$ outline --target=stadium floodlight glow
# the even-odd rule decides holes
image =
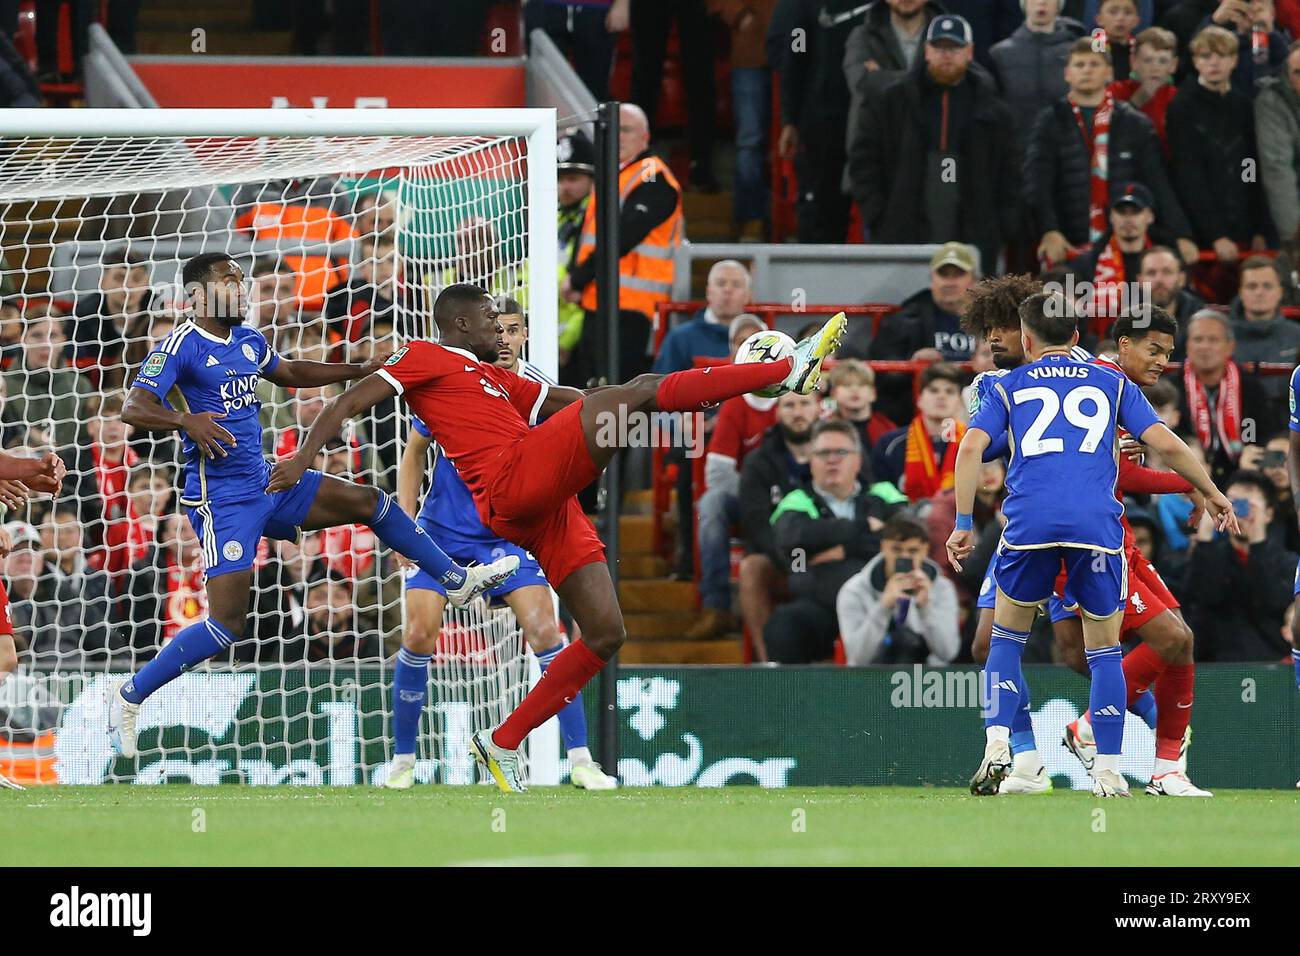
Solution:
[[[70,467],[64,495],[90,514],[106,494],[115,498],[108,521],[89,523],[87,550],[125,597],[111,628],[102,605],[65,600],[58,623],[29,635],[31,671],[124,673],[139,667],[172,632],[175,614],[203,615],[202,589],[160,574],[161,596],[131,590],[158,541],[178,548],[180,535],[166,515],[147,536],[118,539],[120,510],[148,525],[139,505],[103,482],[115,465],[85,451],[104,430],[101,405],[120,396],[131,373],[185,308],[177,284],[181,262],[201,252],[228,252],[252,279],[250,316],[283,355],[355,362],[412,338],[437,338],[430,311],[438,290],[453,281],[473,281],[525,303],[529,317],[528,361],[554,377],[558,365],[555,112],[548,109],[302,109],[0,110],[0,211],[4,232],[4,276],[25,327],[52,302],[66,309],[79,371],[36,367],[38,356],[58,363],[59,342],[12,351],[8,423],[32,451],[56,448]],[[261,755],[273,763],[253,776],[276,780],[311,747],[325,752],[345,721],[387,724],[388,697],[359,682],[392,676],[373,659],[363,666],[330,639],[346,632],[391,658],[402,628],[400,575],[390,556],[375,554],[368,530],[338,529],[306,535],[296,543],[264,542],[247,642],[208,670],[257,668],[310,669],[311,714],[333,701],[384,701],[385,712],[335,707],[328,719],[296,720],[275,700],[257,724]],[[431,675],[428,724],[419,746],[437,781],[465,780],[464,730],[488,727],[505,716],[528,688],[526,649],[513,615],[481,606],[449,616]],[[328,460],[361,480],[392,488],[408,422],[404,405],[393,403],[375,410],[342,436],[348,449]],[[196,732],[193,715],[169,724],[163,711],[149,715],[159,733],[145,735],[139,767],[162,779],[211,759],[219,738]],[[262,383],[263,419],[276,456],[309,422],[308,400]],[[65,734],[49,749],[65,756],[101,745],[98,728],[81,720],[49,726],[49,711],[0,712],[0,721],[46,721],[22,732]],[[309,572],[322,562],[352,581],[347,605],[322,609],[309,589]],[[129,472],[155,471],[177,483],[173,441],[151,441]],[[383,767],[362,756],[357,780],[382,778]],[[53,522],[46,503],[25,516],[39,528]],[[104,779],[131,779],[135,766],[110,764]],[[142,295],[103,285],[141,281]],[[263,681],[248,692],[261,703]],[[88,337],[92,318],[103,334]]]

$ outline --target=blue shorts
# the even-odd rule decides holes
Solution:
[[[1064,620],[1077,617],[1077,611],[1068,609],[1065,602],[1055,594],[1049,599],[1047,605],[1047,611],[1050,622],[1054,624]]]
[[[1064,563],[1068,579],[1069,604],[1077,603],[1083,612],[1094,618],[1109,617],[1124,606],[1126,601],[1127,569],[1124,555],[1066,547],[1053,547],[1037,549],[1013,549],[1002,546],[995,561],[995,575],[999,589],[1015,602],[1024,605],[1039,605],[1052,598],[1056,580]]]
[[[293,487],[271,495],[256,489],[242,498],[208,501],[197,507],[187,508],[187,514],[201,544],[206,576],[210,578],[252,568],[260,539],[264,537],[288,540],[296,538],[298,526],[304,521],[317,494],[323,475],[318,471],[308,469]]]
[[[539,585],[545,587],[549,586],[537,560],[529,551],[503,539],[479,540],[473,541],[448,535],[445,528],[421,519],[416,522],[452,559],[462,565],[473,563],[488,564],[510,554],[518,556],[520,563],[517,571],[504,583],[485,592],[491,598],[499,598],[523,587]],[[431,575],[417,566],[406,571],[406,588],[432,590],[446,597],[446,591],[443,585]]]

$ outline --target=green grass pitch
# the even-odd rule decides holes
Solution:
[[[1293,865],[1300,856],[1300,829],[1295,826],[1300,794],[1281,791],[1227,791],[1205,800],[1145,797],[1138,790],[1130,800],[1096,800],[1086,793],[1062,791],[1031,797],[974,798],[961,791],[917,788],[634,789],[594,794],[542,787],[523,795],[502,795],[491,789],[420,786],[401,794],[370,788],[268,788],[162,785],[77,787],[19,792],[0,790],[0,866],[233,865],[873,865]]]

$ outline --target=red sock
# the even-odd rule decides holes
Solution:
[[[1194,664],[1169,664],[1155,683],[1154,690],[1157,706],[1156,755],[1158,759],[1178,760],[1183,739],[1190,722],[1192,704],[1194,696]]]
[[[724,400],[776,384],[788,377],[793,368],[793,358],[778,361],[747,363],[736,365],[712,366],[675,372],[666,375],[658,385],[656,396],[656,404],[659,410],[673,412],[695,411],[714,406]]]
[[[529,733],[560,711],[605,664],[580,640],[571,644],[553,659],[540,680],[502,724],[492,735],[492,740],[497,746],[511,750],[517,749]]]
[[[1148,644],[1140,643],[1136,648],[1124,657],[1123,668],[1127,689],[1127,706],[1131,708],[1139,695],[1147,690],[1168,665]]]

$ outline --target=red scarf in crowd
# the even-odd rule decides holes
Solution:
[[[1224,378],[1220,383],[1212,422],[1207,390],[1196,376],[1190,362],[1185,362],[1183,369],[1184,385],[1190,417],[1201,446],[1208,451],[1213,447],[1213,437],[1217,434],[1220,446],[1225,449],[1233,460],[1237,459],[1242,449],[1241,434],[1242,415],[1240,370],[1235,362],[1228,361]]]
[[[905,457],[903,490],[912,502],[930,498],[942,490],[953,487],[955,479],[955,465],[958,448],[967,428],[960,421],[952,420],[954,432],[946,447],[942,464],[936,461],[933,442],[924,425],[923,418],[918,412],[908,429]]]
[[[1121,306],[1126,304],[1122,296],[1121,287],[1130,279],[1125,272],[1123,252],[1120,248],[1117,240],[1113,235],[1102,249],[1097,259],[1093,279],[1093,301],[1096,308],[1096,314],[1107,327],[1119,313]],[[1144,249],[1151,247],[1150,236],[1144,238]],[[1105,336],[1105,328],[1100,331],[1093,327],[1093,333]]]
[[[105,554],[103,568],[114,576],[128,569],[131,562],[131,548],[129,543],[132,525],[139,520],[127,493],[127,486],[130,470],[139,461],[136,453],[127,446],[120,461],[113,462],[106,459],[102,445],[95,444],[90,447],[99,493],[103,506],[103,546]]]
[[[1109,131],[1114,104],[1113,94],[1107,89],[1100,104],[1095,112],[1090,136],[1081,108],[1071,103],[1076,122],[1090,153],[1089,244],[1098,242],[1107,230],[1109,205],[1108,162]]]

